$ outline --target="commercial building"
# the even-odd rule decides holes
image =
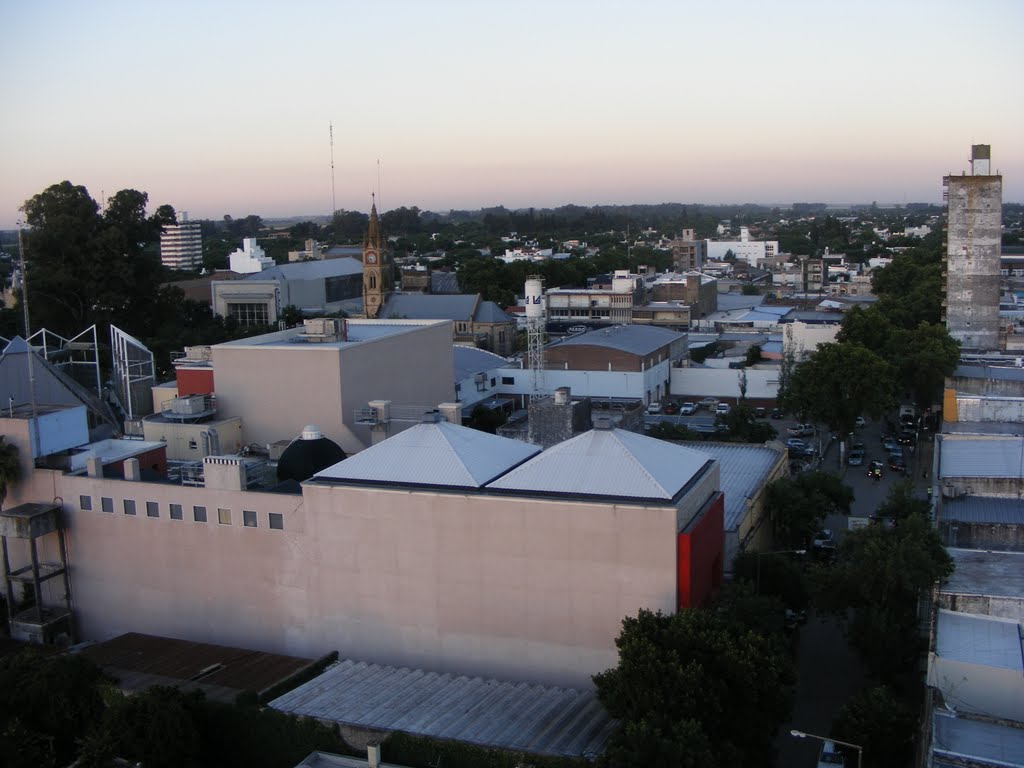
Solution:
[[[200,222],[191,222],[187,220],[187,214],[182,214],[182,219],[180,223],[164,225],[160,237],[160,252],[162,264],[170,269],[181,270],[197,270],[202,268],[203,262],[203,251],[201,227]]]
[[[779,252],[778,241],[765,241],[751,240],[747,226],[740,226],[740,241],[705,240],[705,258],[710,261],[724,261],[730,254],[738,260],[744,261],[753,266],[759,266],[763,260],[775,257]]]
[[[946,261],[944,275],[945,290],[944,319],[950,335],[959,342],[965,350],[991,351],[999,348],[999,283],[1002,229],[1002,176],[991,174],[991,149],[989,145],[972,145],[970,175],[943,177],[944,196],[948,204]]]
[[[295,493],[246,491],[247,458],[239,456],[206,456],[202,485],[144,481],[137,457],[126,460],[123,479],[106,477],[96,460],[77,472],[46,467],[46,451],[66,446],[32,443],[39,419],[18,414],[3,419],[2,430],[22,452],[26,479],[11,492],[4,514],[15,515],[32,499],[49,498],[64,524],[76,636],[100,641],[133,631],[312,658],[332,650],[369,662],[589,688],[591,675],[614,665],[621,619],[644,607],[668,612],[707,603],[720,581],[723,567],[723,503],[717,463],[706,454],[620,430],[596,429],[541,453],[537,447],[442,422],[421,423],[318,473]],[[62,561],[56,540],[39,541],[38,560],[44,564]],[[63,592],[55,579],[43,585],[41,604],[60,605]],[[29,559],[28,547],[14,541],[9,550],[13,569]]]
[[[672,254],[674,271],[679,272],[698,271],[702,269],[707,253],[707,246],[705,241],[696,239],[694,229],[684,229],[677,238],[673,239],[669,244]]]

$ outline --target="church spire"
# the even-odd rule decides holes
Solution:
[[[369,220],[368,229],[364,243],[364,247],[374,248],[379,252],[381,247],[380,238],[380,228],[379,219],[375,203],[375,196],[372,192],[372,205]]]

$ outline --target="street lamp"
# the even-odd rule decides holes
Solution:
[[[862,768],[862,746],[832,738],[815,735],[798,730],[792,729],[790,732],[791,736],[802,739],[809,738],[816,739],[823,742],[831,742],[856,749],[858,756],[858,768]]]
[[[807,549],[793,549],[789,550],[782,550],[766,552],[756,552],[756,573],[755,594],[760,596],[760,583],[761,559],[763,556],[784,554],[791,554],[806,555]]]

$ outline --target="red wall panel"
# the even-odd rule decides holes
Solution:
[[[214,393],[214,377],[212,369],[177,369],[176,374],[177,389],[179,396],[192,395],[208,395]]]
[[[723,570],[724,538],[724,495],[719,491],[705,506],[684,530],[677,535],[677,609],[702,606],[708,603],[721,582]]]

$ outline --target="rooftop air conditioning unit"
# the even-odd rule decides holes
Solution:
[[[205,396],[201,395],[191,395],[174,398],[171,401],[171,412],[175,414],[187,416],[202,414],[206,409]]]
[[[347,324],[345,320],[340,318],[312,318],[304,320],[304,331],[300,336],[308,342],[317,343],[347,341]]]

